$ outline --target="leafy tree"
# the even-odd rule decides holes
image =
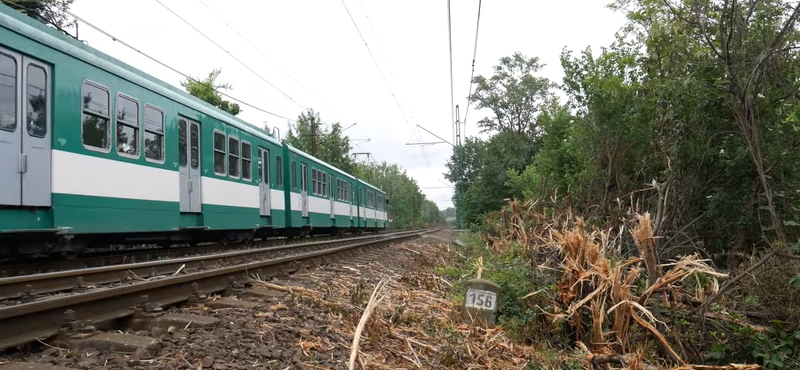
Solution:
[[[435,226],[443,224],[445,220],[437,205],[432,201],[425,199],[423,201],[422,208],[421,223],[426,226]]]
[[[448,171],[444,175],[447,180],[454,184],[454,190],[453,201],[455,206],[460,212],[457,213],[456,225],[465,225],[464,220],[473,218],[471,217],[464,217],[464,213],[472,213],[472,208],[467,206],[466,199],[464,195],[474,182],[478,180],[482,166],[482,162],[485,156],[486,143],[478,138],[468,137],[462,145],[454,148],[454,152],[446,164]]]
[[[556,192],[570,198],[579,210],[606,220],[618,220],[619,212],[650,210],[655,216],[655,230],[665,250],[702,246],[711,253],[722,250],[751,248],[764,243],[764,234],[772,233],[778,241],[795,240],[800,232],[797,211],[800,207],[800,169],[796,165],[800,160],[800,94],[800,33],[797,26],[800,6],[776,0],[708,1],[699,3],[686,0],[617,0],[611,7],[625,13],[629,20],[614,43],[596,53],[589,49],[576,53],[565,50],[560,57],[565,77],[561,87],[569,99],[563,103],[539,93],[535,104],[520,104],[519,94],[506,94],[514,79],[502,80],[513,74],[497,72],[493,81],[509,81],[494,87],[484,78],[482,91],[503,92],[487,95],[483,107],[492,107],[492,123],[484,126],[494,136],[484,141],[469,139],[451,155],[446,176],[455,184],[458,195],[453,199],[464,222],[477,223],[507,197],[541,198]],[[525,117],[523,123],[499,123],[508,117]],[[528,142],[512,136],[508,132],[524,133]],[[505,112],[512,107],[517,116]],[[507,57],[505,63],[519,58]]]
[[[435,203],[426,199],[415,180],[408,176],[406,172],[397,165],[384,162],[379,164],[365,164],[356,166],[354,175],[386,191],[390,206],[388,213],[393,222],[392,226],[400,228],[419,227],[427,225],[437,225],[442,223],[438,208]]]
[[[61,31],[69,28],[73,25],[73,21],[67,13],[74,0],[4,0],[3,3],[43,23],[52,25]]]
[[[500,64],[494,67],[494,74],[489,78],[480,75],[473,78],[473,83],[477,85],[471,99],[476,102],[477,109],[488,108],[494,113],[494,118],[484,118],[477,123],[483,132],[496,132],[510,130],[536,137],[538,131],[535,125],[535,118],[540,109],[540,105],[544,102],[551,93],[552,83],[546,78],[534,76],[534,73],[540,72],[543,66],[539,61],[538,57],[528,58],[518,52],[509,57],[500,58]]]
[[[209,73],[207,79],[201,80],[198,78],[193,78],[181,81],[181,86],[185,88],[190,94],[203,100],[210,104],[219,108],[235,116],[241,112],[240,106],[236,103],[232,103],[223,99],[218,90],[227,90],[233,87],[227,83],[221,84],[216,84],[216,78],[221,74],[221,69],[216,69]]]
[[[333,124],[329,128],[321,121],[319,113],[309,108],[306,112],[302,112],[294,125],[289,124],[289,129],[285,140],[292,145],[328,163],[349,173],[353,172],[355,163],[349,158],[349,153],[352,148],[350,144],[348,136],[343,135],[342,131],[342,127],[338,122]]]
[[[576,189],[581,168],[580,159],[577,155],[579,151],[578,143],[574,140],[576,120],[570,111],[568,106],[559,104],[554,98],[549,105],[545,107],[538,119],[542,132],[542,137],[539,143],[540,147],[532,163],[521,172],[512,170],[508,172],[508,180],[506,184],[510,189],[513,197],[525,199],[542,199],[554,194],[565,194]]]

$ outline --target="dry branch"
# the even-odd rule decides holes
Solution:
[[[367,322],[377,306],[387,296],[383,295],[379,298],[378,298],[387,284],[387,280],[384,278],[377,284],[363,313],[356,329],[353,340],[349,362],[349,370],[353,370],[354,369],[356,357],[358,353],[360,338],[361,335]]]

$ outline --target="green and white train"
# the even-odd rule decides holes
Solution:
[[[323,233],[376,231],[388,227],[386,194],[378,188],[289,145],[273,135],[200,100],[172,86],[0,4],[0,255],[75,253],[91,246],[114,244],[168,244],[229,240],[238,241],[278,235],[295,236]]]

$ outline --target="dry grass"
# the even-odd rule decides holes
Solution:
[[[542,369],[559,369],[566,357],[543,359],[539,348],[515,343],[502,327],[475,327],[461,318],[461,305],[446,299],[452,284],[434,274],[435,267],[448,265],[449,246],[433,239],[426,242],[412,242],[396,248],[401,257],[395,262],[405,268],[400,269],[377,262],[355,267],[353,273],[334,273],[318,270],[306,275],[321,282],[316,288],[286,287],[254,279],[256,285],[289,293],[296,299],[325,313],[329,322],[343,321],[344,325],[331,325],[330,329],[352,340],[359,334],[359,343],[329,343],[319,338],[305,338],[298,343],[305,353],[313,351],[324,351],[336,346],[347,349],[347,354],[353,353],[357,369],[523,369],[532,362],[553,364]],[[365,301],[354,305],[351,297],[365,290],[370,304]],[[385,286],[377,292],[377,281],[384,281]]]
[[[718,272],[696,254],[681,257],[667,263],[658,264],[658,239],[654,234],[654,225],[648,213],[632,215],[616,229],[599,230],[595,228],[589,229],[581,218],[569,219],[573,215],[568,207],[560,207],[555,201],[546,206],[535,202],[520,203],[514,200],[503,210],[492,217],[499,217],[499,222],[489,233],[487,240],[498,251],[513,243],[521,244],[534,255],[539,269],[559,272],[561,276],[552,310],[544,312],[554,324],[567,323],[573,341],[589,355],[583,360],[586,369],[613,368],[642,369],[657,368],[646,364],[644,360],[659,361],[663,356],[680,369],[755,369],[749,365],[731,365],[727,367],[708,367],[687,365],[680,342],[669,341],[671,330],[661,316],[661,309],[692,311],[688,304],[702,302],[720,289],[719,280],[728,276]],[[636,253],[627,258],[623,258],[626,240],[631,240]],[[626,239],[623,232],[626,228],[631,239]]]

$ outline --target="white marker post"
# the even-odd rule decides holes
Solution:
[[[479,279],[474,279],[467,282],[467,288],[464,307],[462,313],[465,318],[479,324],[484,323],[491,325],[495,324],[496,317],[495,313],[498,305],[498,293],[500,289],[499,285],[490,281]]]

